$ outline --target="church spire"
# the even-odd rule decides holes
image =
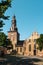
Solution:
[[[15,28],[16,26],[16,17],[14,15],[12,18],[12,26],[13,24]]]
[[[16,21],[16,17],[14,15],[12,18],[12,23],[10,31],[17,31]]]

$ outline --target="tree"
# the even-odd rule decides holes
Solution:
[[[7,20],[9,19],[9,16],[6,16],[4,15],[6,11],[10,6],[11,8],[11,0],[1,0],[0,5],[0,31],[2,31],[3,24],[4,25],[5,25],[2,19]]]
[[[11,46],[12,47],[11,41],[8,39],[7,40],[7,36],[2,32],[0,32],[0,46],[6,47],[7,49],[7,46]]]
[[[11,8],[11,0],[1,0],[0,3],[0,31],[4,30],[1,28],[6,24],[2,21],[4,20],[8,20],[9,18],[9,16],[5,16],[5,12],[7,11],[10,6]],[[7,36],[2,32],[0,32],[0,46],[3,46],[8,47],[6,46],[11,45],[11,41],[7,39]]]
[[[5,45],[7,49],[9,49],[13,48],[12,44],[10,40],[11,39],[6,39],[6,43],[5,41],[6,44]]]
[[[8,8],[11,7],[11,0],[1,0],[0,3],[0,31],[4,30],[2,29],[3,25],[4,25],[6,24],[2,21],[4,20],[8,20],[9,18],[9,16],[6,16],[4,15]],[[2,32],[0,32],[0,46],[6,46],[7,45],[6,40],[7,40],[7,36]],[[9,39],[8,43],[10,41]]]
[[[38,48],[40,51],[43,50],[43,34],[40,34],[40,38],[37,39],[36,42],[38,44]]]
[[[7,40],[7,36],[2,32],[0,32],[0,46],[3,46],[5,43],[6,38]]]

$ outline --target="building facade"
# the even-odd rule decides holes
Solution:
[[[42,51],[39,51],[37,48],[38,45],[36,43],[36,38],[37,40],[40,36],[37,32],[33,32],[32,34],[28,39],[24,40],[20,40],[20,35],[18,31],[18,29],[16,23],[16,18],[17,17],[13,16],[12,21],[11,27],[9,32],[8,30],[8,39],[10,39],[12,43],[13,47],[14,48],[12,49],[17,51],[17,55],[18,54],[26,56],[32,56],[36,55],[40,56],[41,55],[42,57],[43,53],[43,49]]]

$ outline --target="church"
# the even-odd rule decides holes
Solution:
[[[19,34],[18,30],[16,22],[17,24],[16,20],[16,17],[14,15],[12,18],[11,24],[12,22],[11,27],[9,32],[8,30],[8,39],[10,39],[12,43],[13,47],[14,48],[12,49],[17,51],[17,54],[27,56],[35,56],[33,55],[38,56],[43,56],[43,50],[41,51],[37,49],[38,45],[36,43],[36,38],[37,40],[40,36],[37,32],[33,32],[29,38],[25,40],[20,40],[20,32]]]

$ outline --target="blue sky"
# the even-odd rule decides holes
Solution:
[[[32,33],[32,32],[36,31],[40,34],[41,33],[43,33],[43,0],[12,0],[12,8],[10,8],[6,11],[5,15],[9,15],[10,16],[9,20],[5,21],[4,21],[6,25],[4,26],[3,30],[7,35],[9,30],[10,30],[11,25],[12,15],[13,17],[15,13],[17,22],[18,31],[20,34],[20,39],[25,39],[29,37]]]

